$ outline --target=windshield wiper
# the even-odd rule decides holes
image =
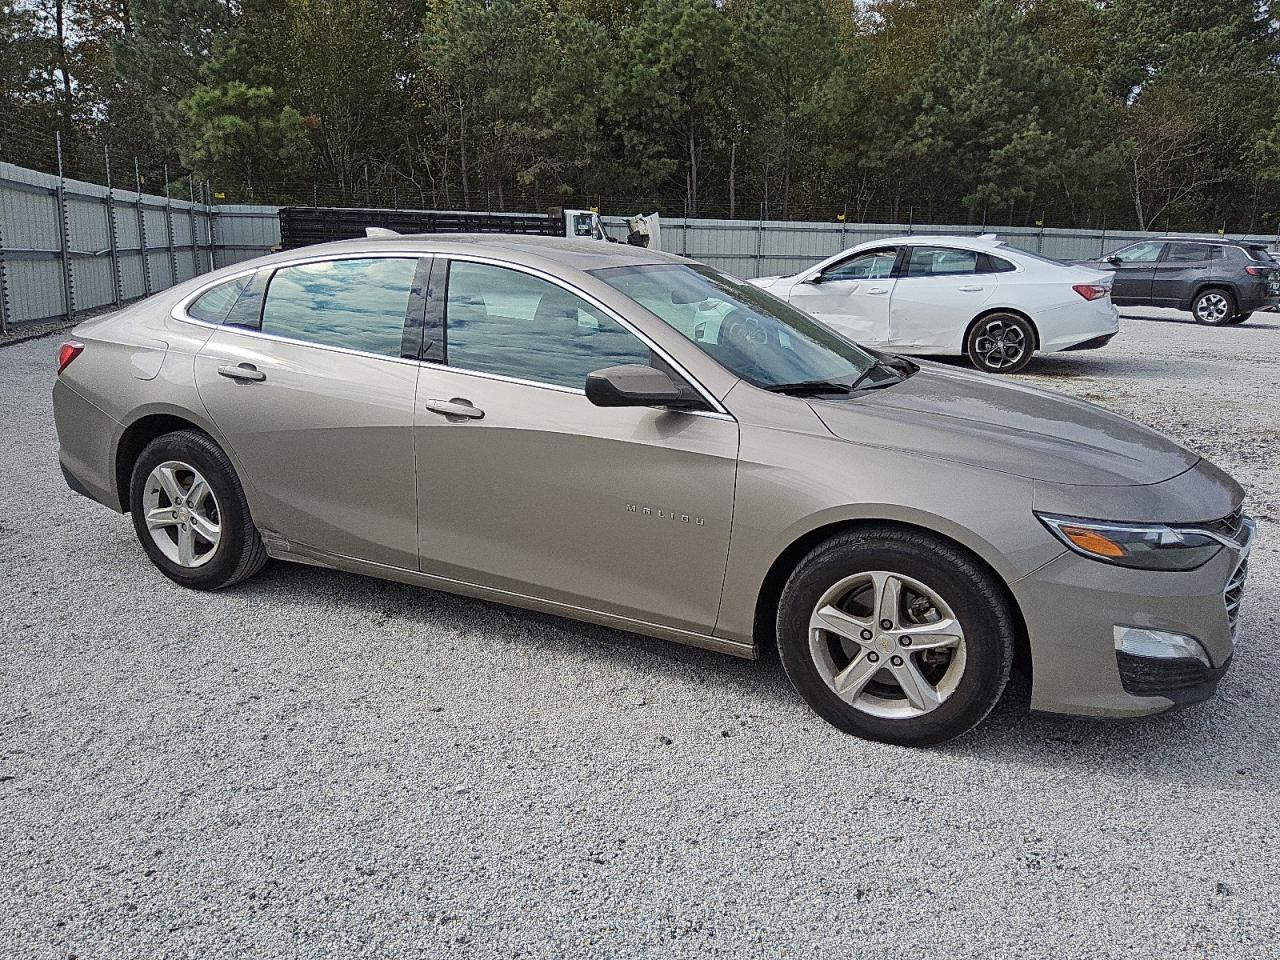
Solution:
[[[907,374],[891,365],[886,361],[876,357],[873,364],[855,379],[848,389],[850,393],[860,388],[865,389],[877,388],[900,382],[906,378]],[[866,382],[871,374],[878,369],[890,374],[892,379]]]
[[[852,392],[853,387],[849,384],[836,381],[818,380],[787,383],[768,385],[763,388],[771,392],[787,394],[811,394],[832,393],[847,394]]]

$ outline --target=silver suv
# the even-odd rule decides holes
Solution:
[[[624,245],[486,235],[351,241],[297,250],[226,268],[79,327],[60,351],[54,401],[62,467],[70,486],[116,511],[129,512],[143,550],[164,576],[193,589],[226,588],[256,573],[269,556],[376,576],[539,610],[751,658],[775,644],[790,680],[817,712],[844,731],[899,744],[933,744],[973,728],[999,700],[1015,660],[1026,662],[1036,710],[1106,717],[1142,716],[1209,696],[1230,662],[1252,530],[1238,484],[1206,461],[1153,432],[1091,405],[992,378],[863,349],[763,291],[689,260]]]

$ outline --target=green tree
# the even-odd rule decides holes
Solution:
[[[731,83],[732,39],[726,19],[712,0],[654,0],[643,7],[624,34],[605,88],[607,116],[620,151],[619,173],[633,190],[674,185],[685,194],[687,215],[697,215],[705,155],[723,135],[728,117],[726,87]]]
[[[177,110],[182,121],[179,148],[182,161],[199,176],[224,183],[243,184],[250,199],[266,184],[286,182],[302,173],[311,154],[311,147],[303,127],[301,114],[289,105],[281,106],[274,90],[269,87],[253,87],[239,81],[231,81],[215,86],[200,86],[180,102]]]

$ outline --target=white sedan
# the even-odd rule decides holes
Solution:
[[[1008,246],[991,235],[978,237],[914,236],[868,242],[845,251],[792,276],[760,278],[750,281],[862,344],[911,355],[964,355],[981,371],[1012,374],[1024,368],[1035,353],[1102,348],[1118,331],[1118,315],[1110,297],[1114,273],[1069,265]]]

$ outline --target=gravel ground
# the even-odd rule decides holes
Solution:
[[[0,350],[0,861],[0,955],[19,957],[978,957],[1276,957],[1280,892],[1280,695],[1273,673],[1280,646],[1280,318],[1264,315],[1243,327],[1215,330],[1172,319],[1128,319],[1110,349],[1037,361],[1025,380],[1085,397],[1164,430],[1234,473],[1247,487],[1261,529],[1235,664],[1215,700],[1184,712],[1122,725],[1028,716],[1019,690],[974,735],[946,748],[914,751],[862,742],[826,727],[792,693],[775,661],[753,663],[404,586],[277,562],[244,586],[214,596],[180,590],[147,564],[126,520],[69,493],[58,474],[50,404],[55,339],[36,340]]]

